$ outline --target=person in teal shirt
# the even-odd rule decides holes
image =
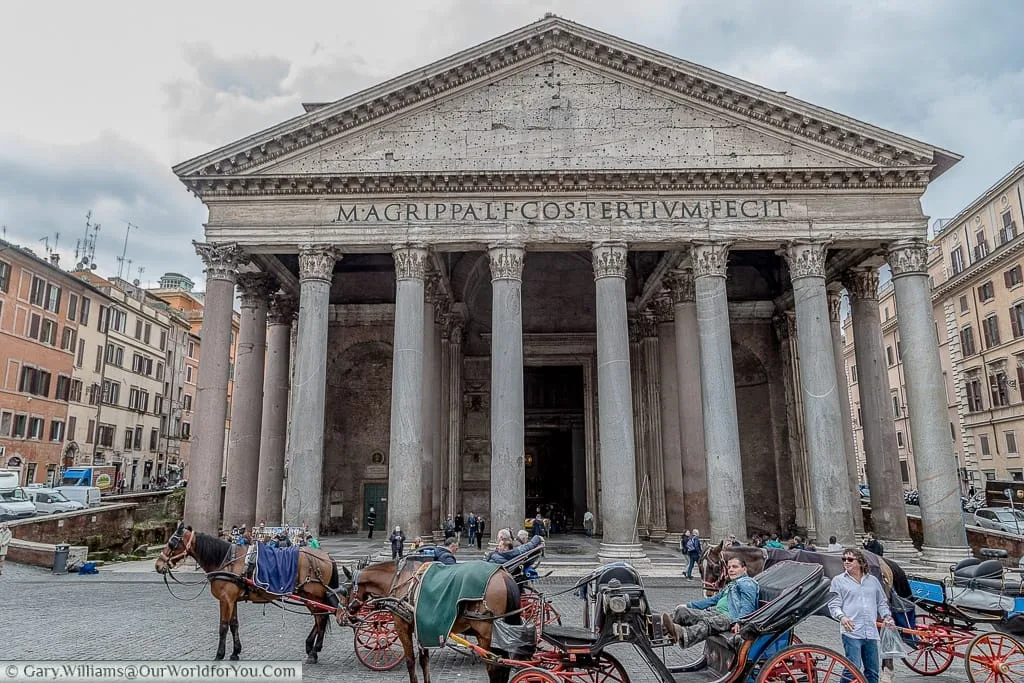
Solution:
[[[738,632],[737,622],[758,608],[759,585],[747,575],[746,564],[742,558],[734,557],[729,559],[726,567],[729,580],[725,587],[715,595],[677,607],[673,613],[662,613],[661,618],[664,635],[684,648],[689,648],[712,635],[728,632]]]

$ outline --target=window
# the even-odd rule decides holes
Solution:
[[[193,383],[193,366],[186,366],[186,383]]]
[[[91,300],[85,297],[82,297],[81,302],[81,310],[79,318],[79,323],[83,325],[87,325],[88,323],[90,308]]]
[[[112,344],[108,344],[106,348],[106,354],[105,359],[107,363],[119,367],[123,367],[124,353],[125,349],[123,347]]]
[[[134,431],[133,450],[142,450],[143,431],[143,427],[140,426],[136,426]]]
[[[967,379],[966,386],[966,395],[968,407],[968,412],[978,412],[984,409],[983,405],[980,378],[976,375]]]
[[[960,314],[967,313],[969,309],[968,300],[967,295],[962,295],[959,300]]]
[[[988,435],[980,435],[979,439],[980,449],[981,455],[985,457],[991,457],[991,451],[990,446],[989,439]]]
[[[48,396],[49,392],[51,377],[51,373],[40,369],[27,366],[23,366],[19,386],[19,391],[39,396]]]
[[[1012,218],[1012,215],[1010,211],[1001,213],[1002,227],[999,234],[999,240],[1000,244],[1004,244],[1016,237],[1016,225]]]
[[[910,480],[909,473],[909,468],[908,464],[906,460],[900,460],[900,466],[901,470],[902,480],[904,484],[909,484]]]
[[[156,451],[158,446],[158,438],[159,430],[156,428],[152,428],[151,430],[149,442],[149,451]]]
[[[195,345],[194,341],[188,341],[188,350],[187,354],[189,358],[195,358]]]
[[[103,380],[102,397],[102,402],[111,405],[117,405],[119,400],[120,383],[109,380]]]
[[[889,366],[893,366],[895,364],[893,351],[891,346],[886,346],[886,353],[887,363]]]
[[[1011,481],[1024,481],[1024,470],[1020,469],[1008,469],[1007,471]]]
[[[37,306],[43,306],[46,298],[46,283],[40,278],[33,276],[30,295],[30,303]]]
[[[192,396],[185,393],[183,403],[183,409],[187,412],[192,411]]]
[[[851,364],[850,369],[851,383],[857,383],[858,381],[857,368],[856,364]]]
[[[181,428],[181,438],[186,439],[190,438],[190,423],[186,422],[183,422]]]
[[[29,418],[28,427],[28,431],[27,438],[31,439],[40,440],[43,438],[44,422],[43,418],[35,417]]]
[[[1012,334],[1013,338],[1017,338],[1024,335],[1024,302],[1020,302],[1009,308],[1009,313],[1010,317]]]
[[[109,448],[113,447],[113,442],[115,435],[115,426],[100,424],[97,430],[96,440],[98,445]]]
[[[975,260],[980,260],[989,254],[989,246],[987,242],[986,236],[984,231],[977,232],[975,237],[976,241],[976,245],[974,248],[974,254]]]
[[[73,416],[69,416],[67,424],[66,436],[69,441],[75,441],[75,434],[77,423],[77,418]]]
[[[68,401],[70,396],[71,379],[69,377],[62,375],[58,375],[56,387],[56,392],[54,398],[61,401]]]
[[[28,336],[33,339],[38,339],[41,322],[41,318],[38,314],[32,313],[29,319],[29,323]]]
[[[961,273],[964,269],[963,251],[962,248],[958,246],[950,252],[950,257],[951,267],[953,275]]]
[[[95,366],[95,372],[101,372],[104,358],[104,347],[101,345],[97,346],[97,350]]]
[[[65,326],[62,333],[61,350],[72,352],[74,353],[77,339],[77,331],[69,326]]]
[[[87,396],[88,396],[88,405],[98,405],[100,402],[102,393],[100,384],[92,383],[89,388]]]
[[[992,404],[992,408],[1005,406],[1009,404],[1009,395],[1006,375],[1004,371],[1000,370],[989,375]]]
[[[84,361],[85,343],[85,339],[78,339],[78,347],[75,364],[80,369],[83,365]]]
[[[10,264],[4,261],[0,261],[0,292],[8,293],[9,289],[11,274],[11,268]]]
[[[75,379],[71,380],[69,395],[69,400],[80,403],[82,400],[82,391],[83,385],[81,380]]]
[[[150,323],[147,323],[144,325],[143,342],[148,345],[150,343],[152,327]]]
[[[136,322],[134,338],[138,340],[142,338],[143,332],[143,324],[142,320],[137,318]]]
[[[13,413],[7,411],[0,413],[0,436],[10,436],[13,422]]]
[[[89,444],[93,442],[94,433],[95,429],[95,420],[90,419],[87,424],[87,430],[85,442]]]
[[[60,287],[50,284],[47,288],[47,292],[45,305],[45,309],[53,313],[59,313],[61,294],[62,292]]]
[[[978,286],[978,297],[981,302],[986,302],[994,298],[994,287],[992,281],[990,280]]]
[[[1004,436],[1006,447],[1007,455],[1017,455],[1018,453],[1015,432],[1011,430],[1012,431],[1005,431]]]
[[[986,481],[994,481],[996,477],[994,470],[983,470],[983,474]]]
[[[28,416],[23,414],[18,414],[14,417],[12,437],[24,438],[27,432]]]
[[[162,329],[160,332],[159,349],[162,351],[166,349],[167,331]]]
[[[163,408],[163,396],[160,394],[156,394],[154,397],[154,406],[153,410],[154,414],[162,415],[164,411]]]
[[[56,346],[57,340],[57,330],[58,326],[55,321],[48,319],[43,319],[40,332],[39,341],[52,346]]]
[[[130,427],[125,430],[124,441],[124,450],[131,450],[133,441],[134,434],[134,430]]]
[[[1024,282],[1024,275],[1022,275],[1022,269],[1020,265],[1017,265],[1003,273],[1005,286],[1009,289],[1017,286]]]
[[[901,406],[899,397],[898,393],[893,393],[891,396],[893,415],[894,418],[901,418]]]
[[[77,315],[78,303],[78,296],[73,293],[69,295],[67,311],[67,319],[74,322]]]
[[[127,323],[127,313],[113,307],[110,307],[107,312],[108,323],[107,328],[124,334],[126,333]]]
[[[896,437],[898,448],[904,448],[905,446],[904,440],[904,436],[902,431],[896,431]]]
[[[992,314],[984,319],[982,324],[986,349],[1000,344],[999,334],[998,319],[996,314]]]
[[[156,370],[155,379],[159,381],[163,381],[164,377],[164,366],[162,362],[157,362],[156,366]]]
[[[64,435],[64,422],[59,420],[52,420],[50,427],[50,441],[63,441]]]

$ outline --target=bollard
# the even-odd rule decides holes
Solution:
[[[52,574],[66,574],[70,547],[68,544],[58,544],[54,546],[54,558],[52,570]]]

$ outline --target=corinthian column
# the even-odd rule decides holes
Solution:
[[[282,500],[286,438],[287,434],[291,327],[295,314],[295,302],[292,297],[279,293],[270,299],[268,312],[267,353],[261,427],[255,521],[265,520],[269,526],[278,526],[282,521]]]
[[[700,370],[710,536],[713,543],[731,534],[746,538],[746,520],[741,453],[740,449],[730,326],[726,286],[728,244],[695,244],[692,254],[697,323],[699,334]]]
[[[709,528],[708,497],[701,381],[700,340],[697,318],[693,269],[679,269],[671,272],[666,281],[673,303],[675,341],[673,351],[675,355],[675,376],[681,459],[681,495],[677,505],[683,510],[676,527],[672,527],[675,508],[671,509],[668,518],[671,532],[697,528],[706,534]],[[670,471],[666,468],[666,482]]]
[[[447,396],[448,400],[446,413],[448,421],[446,450],[447,454],[446,505],[442,512],[446,515],[453,515],[462,508],[461,503],[462,474],[461,463],[463,382],[462,375],[463,360],[462,351],[462,338],[464,326],[461,317],[453,313],[447,330],[448,352],[448,385]],[[488,528],[498,529],[492,526],[493,520],[487,519]]]
[[[857,477],[856,454],[848,380],[846,374],[841,327],[841,291],[830,291],[828,293],[828,300],[831,336],[837,374],[837,384],[839,393],[843,432],[843,439],[849,484],[850,510],[856,533],[863,533],[864,527]]]
[[[891,406],[888,368],[886,364],[877,290],[879,282],[878,273],[874,267],[849,271],[843,281],[850,298],[863,429],[863,444],[865,453],[867,478],[871,491],[871,520],[874,532],[884,543],[887,551],[896,549],[897,543],[906,546],[909,536],[897,447],[896,432]]]
[[[237,279],[240,290],[240,327],[235,366],[235,380],[228,450],[227,482],[225,491],[224,518],[225,527],[243,524],[252,525],[255,519],[264,383],[264,367],[266,356],[266,330],[268,298],[278,287],[277,281],[271,275],[263,273],[243,273]]]
[[[642,547],[637,541],[634,524],[637,510],[637,485],[635,473],[634,431],[630,380],[629,335],[627,319],[625,284],[627,261],[627,248],[624,243],[607,242],[595,244],[591,250],[596,286],[596,305],[599,429],[601,468],[601,514],[604,532],[599,551],[599,561],[606,562],[623,559],[646,560]]]
[[[812,503],[818,540],[834,535],[844,544],[851,544],[856,538],[848,504],[836,505],[836,493],[848,491],[849,483],[842,429],[841,407],[837,384],[837,374],[830,327],[824,267],[826,255],[826,244],[819,242],[792,243],[785,252],[793,287],[796,315],[801,390],[804,400],[805,424],[811,426],[805,435],[807,446]]]
[[[333,248],[325,246],[306,246],[299,251],[300,303],[295,355],[294,382],[292,392],[292,418],[289,432],[284,523],[295,526],[306,525],[315,536],[319,534],[322,503],[323,455],[329,296],[333,272],[339,255]]]
[[[948,428],[948,415],[927,271],[927,243],[922,239],[906,239],[890,245],[887,259],[891,269],[898,309],[898,323],[918,484],[923,531],[922,555],[924,559],[944,564],[961,559],[969,553],[960,505],[957,467]]]
[[[493,529],[518,528],[524,518],[525,500],[525,424],[521,289],[525,250],[519,245],[492,245],[488,251],[492,283],[491,398],[491,513],[488,525]]]
[[[207,284],[204,300],[203,326],[201,331],[202,345],[197,382],[196,407],[189,467],[189,486],[186,492],[185,517],[194,529],[216,536],[220,527],[220,495],[223,461],[232,315],[235,282],[238,266],[248,263],[249,257],[235,244],[210,244],[193,241],[193,245],[204,262]]]
[[[425,268],[428,251],[423,246],[396,245],[393,250],[396,272],[396,291],[390,438],[388,507],[388,526],[399,525],[411,537],[428,531],[421,528],[424,500],[429,501],[423,494],[423,409],[422,402],[424,378],[424,310]]]

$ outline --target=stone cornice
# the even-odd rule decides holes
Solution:
[[[866,159],[877,165],[937,165],[939,174],[960,159],[958,155],[835,113],[772,90],[696,65],[566,20],[553,16],[363,91],[176,166],[173,171],[180,176],[236,174],[403,110],[482,81],[494,81],[511,68],[559,55],[618,74],[623,80],[640,82],[663,93],[750,120],[767,129],[804,138],[815,143]]]
[[[427,173],[326,175],[316,174],[243,176],[225,175],[193,176],[182,179],[188,188],[201,197],[336,195],[344,196],[401,194],[405,195],[447,193],[476,194],[535,191],[542,192],[582,193],[600,191],[658,192],[673,191],[762,191],[843,189],[848,190],[923,190],[930,180],[931,168],[926,166],[882,167],[855,169],[837,167],[800,169],[786,168],[627,170],[603,170]]]
[[[1024,238],[1019,237],[1006,245],[998,248],[983,259],[972,264],[956,275],[950,278],[932,290],[932,299],[937,300],[946,295],[954,292],[963,287],[977,285],[978,279],[1006,263],[1009,259],[1020,255],[1024,248]]]

